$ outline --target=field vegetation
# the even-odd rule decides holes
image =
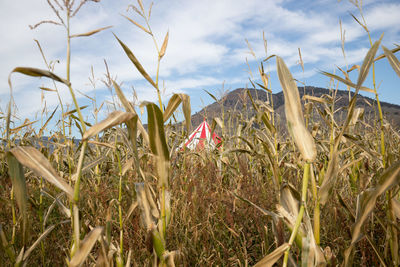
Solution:
[[[104,82],[115,95],[112,112],[103,120],[86,121],[70,79],[70,43],[75,38],[86,37],[108,29],[103,28],[76,35],[70,35],[70,20],[87,1],[48,0],[58,20],[50,23],[59,24],[66,29],[67,57],[66,75],[56,75],[37,42],[44,59],[44,69],[16,67],[9,76],[11,99],[3,118],[0,172],[0,266],[7,266],[274,266],[399,266],[400,172],[400,131],[388,123],[380,107],[375,76],[375,61],[387,59],[400,79],[400,64],[395,54],[400,47],[390,49],[381,45],[382,38],[373,41],[358,2],[360,14],[354,15],[372,44],[361,65],[340,71],[340,75],[322,72],[331,79],[330,93],[319,97],[308,95],[300,97],[297,84],[282,58],[267,53],[267,42],[264,38],[266,56],[259,64],[259,81],[250,81],[253,87],[262,89],[272,96],[269,80],[271,74],[264,71],[265,62],[276,63],[278,77],[284,94],[287,130],[278,129],[272,97],[265,102],[255,101],[249,92],[242,99],[250,99],[252,112],[246,113],[221,111],[220,117],[212,118],[212,130],[218,132],[222,141],[217,149],[197,151],[176,149],[191,130],[191,109],[189,95],[176,93],[163,105],[158,70],[168,46],[168,32],[161,43],[157,43],[149,23],[151,8],[146,10],[141,0],[129,7],[133,15],[126,19],[153,39],[158,56],[156,74],[147,73],[121,36],[115,36],[115,43],[154,89],[159,103],[144,102],[139,105],[147,112],[147,125],[143,125],[132,103],[127,100],[118,82],[107,70]],[[74,107],[69,109],[59,96],[60,113],[42,114],[43,126],[39,129],[32,128],[30,121],[11,128],[15,112],[12,100],[12,80],[22,78],[16,73],[53,80],[53,88],[40,88],[56,93],[67,88],[72,96]],[[368,91],[376,100],[376,112],[371,121],[363,118],[363,109],[356,106],[357,94],[361,91]],[[351,91],[343,119],[335,116],[336,91],[340,87]],[[68,138],[75,128],[81,133],[79,144]],[[59,127],[51,136],[44,135],[54,120]],[[364,87],[364,82],[369,74],[373,76],[373,88]],[[94,118],[102,107],[92,98]],[[183,123],[177,124],[176,117],[181,106]],[[351,81],[348,72],[358,72],[357,80]],[[379,47],[385,52],[379,56]]]

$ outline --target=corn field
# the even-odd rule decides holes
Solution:
[[[190,96],[176,93],[163,105],[158,70],[168,46],[169,32],[165,35],[162,44],[158,44],[149,24],[151,11],[145,9],[141,0],[131,6],[134,14],[144,20],[143,24],[130,17],[125,18],[154,39],[158,55],[156,74],[148,74],[120,35],[115,37],[115,43],[154,89],[159,103],[141,102],[141,106],[147,113],[147,124],[141,121],[134,106],[123,93],[120,83],[107,71],[105,83],[115,94],[113,109],[104,120],[96,120],[100,109],[92,98],[95,121],[86,121],[70,79],[70,42],[75,38],[86,37],[108,29],[107,27],[76,35],[70,35],[70,19],[82,6],[74,1],[63,0],[60,5],[49,3],[66,30],[67,56],[66,76],[55,74],[38,42],[45,68],[15,67],[9,77],[11,95],[13,80],[26,76],[40,77],[54,81],[52,91],[69,90],[74,106],[70,110],[59,96],[59,112],[43,114],[44,125],[39,129],[32,128],[29,121],[11,129],[14,111],[12,96],[1,125],[2,139],[0,169],[0,266],[309,266],[399,266],[400,174],[400,131],[386,121],[380,106],[375,78],[375,61],[387,60],[400,79],[400,63],[395,54],[400,48],[387,48],[381,45],[382,38],[372,41],[365,20],[356,20],[366,30],[371,46],[361,65],[350,70],[359,74],[354,82],[345,70],[339,74],[320,72],[331,80],[330,93],[319,97],[307,95],[300,99],[298,85],[280,55],[266,55],[259,65],[259,83],[251,81],[252,86],[271,94],[270,100],[260,103],[247,94],[253,112],[249,114],[222,111],[220,117],[210,118],[212,131],[218,132],[222,141],[215,150],[192,150],[178,148],[192,130]],[[264,72],[264,63],[276,64],[276,71],[285,99],[285,130],[278,126],[269,80],[272,73]],[[367,119],[355,104],[360,90],[374,95],[377,105],[375,117]],[[336,91],[339,86],[351,90],[343,119],[336,116]],[[51,136],[44,135],[52,121],[59,121]],[[68,137],[72,130],[81,133],[78,143]],[[373,75],[373,88],[364,87],[364,82],[369,75]],[[175,120],[178,115],[185,119],[181,124]]]

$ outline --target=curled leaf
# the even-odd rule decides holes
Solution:
[[[164,39],[163,44],[160,51],[159,56],[160,60],[165,54],[168,43],[169,35],[169,31],[168,31]]]
[[[191,114],[190,97],[187,95],[182,93],[180,94],[175,94],[171,97],[165,110],[163,116],[164,122],[165,122],[171,117],[173,113],[179,106],[182,103],[183,110],[185,118],[186,126],[188,132],[190,130],[191,122]]]
[[[24,74],[29,76],[38,77],[46,77],[65,84],[68,86],[71,84],[66,80],[49,71],[35,68],[27,67],[15,67],[11,72],[8,79],[8,82],[11,88],[11,74],[14,73],[19,73]]]
[[[90,129],[85,132],[83,136],[83,140],[86,140],[96,135],[100,132],[104,130],[120,124],[125,122],[138,115],[136,115],[130,112],[116,111],[115,111],[110,114],[109,114],[107,118],[91,127]]]

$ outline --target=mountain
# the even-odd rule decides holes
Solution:
[[[248,89],[255,103],[268,103],[271,105],[271,99],[269,99],[265,90],[239,88],[228,93],[219,103],[215,102],[207,106],[192,116],[192,126],[195,127],[201,123],[206,117],[209,122],[215,117],[221,118],[222,114],[222,106],[226,119],[229,115],[248,116],[248,119],[255,114],[251,101],[247,94]],[[364,117],[371,123],[379,123],[375,118],[379,118],[378,112],[377,103],[374,99],[360,95],[358,95],[356,105],[358,107],[364,108]],[[384,102],[380,102],[385,119],[396,128],[400,130],[400,106]],[[335,118],[345,118],[349,101],[349,91],[337,90],[335,101],[335,110],[340,110],[335,113]],[[285,123],[284,102],[284,98],[283,91],[272,95],[273,104],[276,116],[281,123]],[[298,88],[301,99],[303,99],[304,94],[312,96],[319,97],[332,94],[328,89],[310,86]],[[316,106],[323,110],[322,104],[315,103]],[[321,119],[316,111],[313,117]]]

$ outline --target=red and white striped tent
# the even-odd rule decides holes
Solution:
[[[221,142],[220,138],[217,134],[213,133],[211,136],[211,129],[207,122],[204,120],[189,136],[180,146],[181,149],[187,148],[191,150],[201,150],[205,148],[208,149],[214,149],[217,145],[217,144]]]

